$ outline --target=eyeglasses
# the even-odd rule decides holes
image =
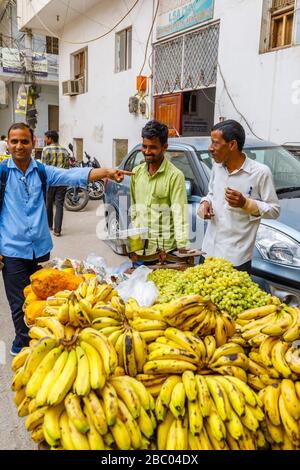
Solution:
[[[28,184],[25,176],[23,176],[20,178],[20,182],[21,181],[23,182],[26,194],[29,197],[30,196]]]

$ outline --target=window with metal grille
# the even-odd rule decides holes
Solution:
[[[46,36],[46,52],[50,54],[53,54],[58,55],[59,53],[59,42],[58,38],[54,37]]]
[[[191,33],[187,33],[178,37],[163,43],[159,43],[154,46],[154,95],[159,95],[178,91],[198,89],[216,85],[219,36],[219,24],[213,24]]]
[[[115,40],[115,71],[116,73],[130,69],[132,64],[132,29],[131,27],[116,33]]]

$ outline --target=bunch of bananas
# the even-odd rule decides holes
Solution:
[[[265,416],[261,409],[262,403],[258,396],[242,381],[234,377],[222,376],[204,376],[195,374],[191,371],[185,371],[182,376],[174,375],[169,376],[164,383],[156,400],[155,411],[157,420],[159,423],[157,433],[157,446],[159,450],[253,450],[257,448],[263,448],[267,445],[260,427]]]
[[[91,390],[103,389],[107,378],[115,371],[118,364],[116,352],[105,336],[89,327],[81,331],[71,346],[63,340],[59,340],[53,337],[45,337],[39,340],[33,347],[25,348],[12,360],[12,368],[14,372],[14,376],[11,389],[23,398],[22,402],[18,399],[19,404],[18,413],[23,416],[28,413],[30,405],[38,407],[59,405],[71,389],[79,396],[87,396]]]
[[[156,426],[156,421],[154,412],[155,406],[154,400],[141,383],[129,376],[111,377],[102,389],[96,392],[92,390],[86,395],[80,397],[77,393],[69,392],[61,402],[57,404],[38,407],[36,403],[29,402],[29,412],[25,407],[20,390],[16,392],[15,401],[21,416],[27,416],[25,424],[27,430],[31,432],[32,438],[35,442],[46,441],[51,448],[69,450],[75,450],[148,449],[154,445],[151,441],[154,437]]]
[[[265,428],[264,430],[267,441],[271,444],[271,448],[275,450],[300,450],[300,429],[299,425],[300,415],[300,381],[294,383],[291,379],[283,379],[281,383],[270,385],[259,392],[262,401],[265,414]]]
[[[215,334],[217,346],[220,346],[226,343],[230,337],[234,335],[235,331],[235,327],[234,323],[229,315],[220,311],[217,306],[213,304],[210,300],[204,298],[199,295],[189,295],[172,301],[166,304],[161,305],[160,309],[162,316],[169,325],[182,330],[190,331],[201,336]]]
[[[261,342],[259,349],[252,349],[249,355],[248,382],[251,386],[257,390],[261,390],[267,386],[276,383],[280,383],[282,378],[288,378],[294,381],[299,380],[300,376],[300,352],[296,342],[291,344],[283,341],[280,338],[269,336]]]
[[[217,348],[216,340],[214,336],[209,335],[203,338],[191,332],[179,330],[171,327],[166,329],[163,336],[159,338],[154,342],[148,345],[148,352],[147,361],[144,366],[145,383],[149,374],[151,388],[154,384],[150,375],[159,376],[163,379],[164,374],[182,374],[185,370],[195,371],[203,375],[210,374],[216,372],[222,375],[231,375],[237,377],[245,382],[247,381],[248,359],[242,346],[236,343],[229,342]],[[160,381],[155,381],[155,385],[159,385]]]
[[[61,291],[46,300],[45,315],[49,315],[57,317],[60,323],[78,327],[82,327],[90,325],[95,318],[97,318],[97,309],[103,307],[106,303],[110,301],[112,297],[117,295],[112,286],[108,284],[99,285],[96,277],[92,277],[89,282],[83,281],[75,291]]]
[[[276,337],[281,337],[286,342],[292,342],[300,338],[300,309],[295,307],[290,307],[284,304],[280,305],[269,305],[259,308],[248,310],[238,315],[237,323],[240,327],[240,331],[244,339],[248,341],[251,346],[259,346],[261,342],[269,336]]]

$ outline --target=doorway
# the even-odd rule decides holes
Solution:
[[[57,105],[48,105],[48,129],[51,130],[59,131],[59,106]]]

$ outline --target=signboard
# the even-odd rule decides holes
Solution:
[[[167,36],[209,20],[213,18],[213,14],[214,0],[174,0],[170,3],[174,7],[166,11],[162,11],[158,19],[157,34],[157,39]]]
[[[2,48],[2,62],[3,72],[12,73],[21,73],[23,72],[23,68],[22,66],[20,57],[20,53],[18,49]]]
[[[20,52],[18,49],[2,48],[2,62],[3,72],[9,73],[20,74],[24,73],[25,71],[24,65],[22,65],[20,54]],[[48,66],[47,55],[38,53],[33,53],[32,62],[33,74],[37,76],[48,76]]]
[[[32,60],[33,71],[34,75],[43,76],[47,76],[48,74],[48,63],[47,58],[46,56],[42,54],[34,53]]]
[[[25,117],[27,112],[28,96],[28,85],[21,84],[19,87],[16,103],[16,107],[15,112],[18,114],[25,115]]]

